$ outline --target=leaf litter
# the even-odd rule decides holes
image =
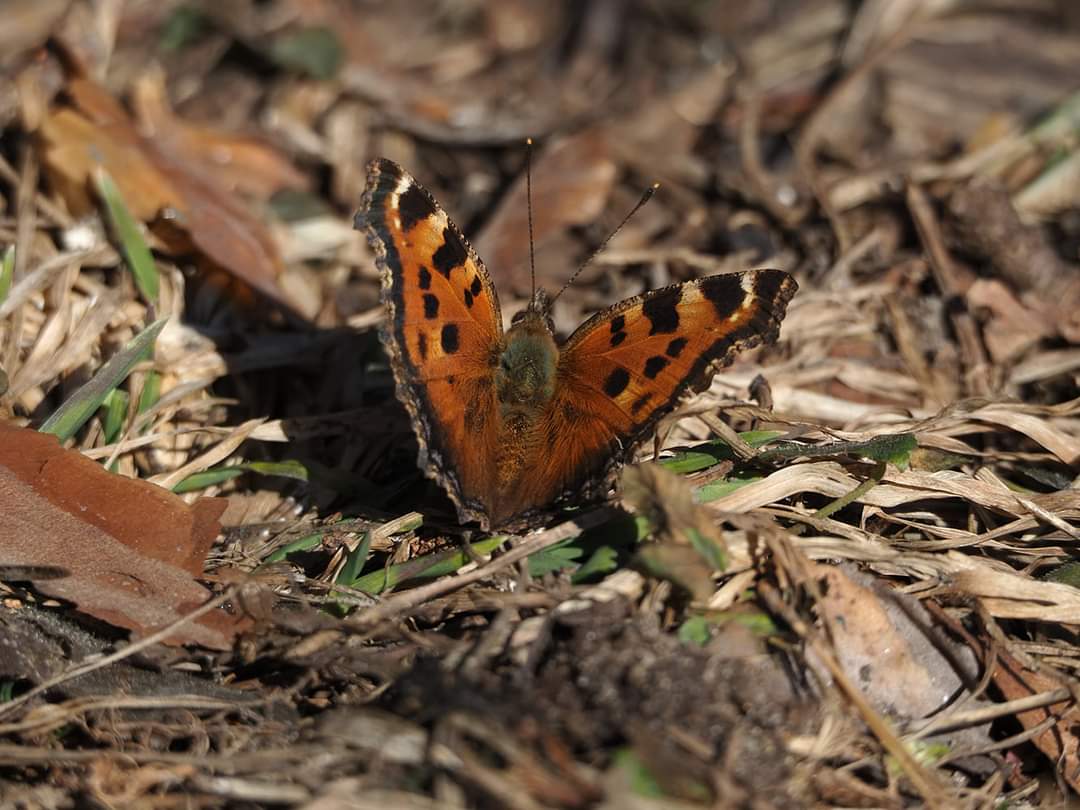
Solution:
[[[1076,791],[1075,681],[1080,598],[1069,575],[1080,530],[1077,313],[1077,17],[1059,3],[849,3],[647,4],[400,3],[361,10],[327,3],[126,5],[16,3],[0,71],[0,460],[4,670],[0,674],[0,794],[5,802],[159,806],[192,797],[203,806],[388,807],[1029,806]],[[555,322],[567,331],[596,309],[641,290],[709,273],[772,265],[795,273],[801,285],[776,346],[747,355],[671,418],[622,479],[620,506],[576,512],[517,538],[462,533],[446,500],[416,467],[412,435],[372,330],[382,317],[372,256],[349,227],[367,158],[383,154],[407,165],[477,243],[508,304],[527,290],[528,225],[523,196],[524,138],[534,138],[533,195],[540,282],[557,288],[653,181],[662,189],[559,302]]]

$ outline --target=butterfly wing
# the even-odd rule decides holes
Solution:
[[[549,491],[526,493],[523,500],[539,503],[573,492],[594,498],[610,485],[609,476],[632,448],[649,435],[658,420],[672,410],[688,392],[705,389],[718,369],[730,364],[741,350],[776,341],[787,304],[798,288],[793,278],[780,270],[763,270],[714,276],[647,292],[597,314],[576,330],[562,350],[558,366],[556,391],[539,432],[551,441],[534,459],[532,481]]]
[[[398,396],[410,414],[420,443],[419,465],[441,484],[455,503],[462,521],[485,519],[479,495],[494,487],[492,460],[497,442],[499,412],[494,390],[494,370],[502,340],[501,315],[495,289],[484,266],[463,236],[427,191],[396,163],[382,158],[368,165],[368,184],[354,225],[365,230],[383,276],[382,297],[387,313],[380,335],[390,359]]]

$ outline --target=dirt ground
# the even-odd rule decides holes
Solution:
[[[1080,786],[1076,702],[1080,656],[1080,146],[1080,6],[1065,0],[766,0],[420,1],[5,0],[0,26],[0,808],[387,808],[1070,807]],[[427,465],[380,339],[382,278],[371,245],[353,226],[374,158],[396,161],[438,200],[489,268],[507,327],[538,285],[554,294],[582,267],[551,313],[560,339],[602,309],[647,290],[728,272],[775,267],[799,283],[774,344],[752,347],[650,431],[605,497],[570,497],[502,533],[463,523]],[[660,188],[600,252],[595,252],[654,182]]]

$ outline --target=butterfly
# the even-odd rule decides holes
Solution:
[[[482,261],[433,197],[396,163],[379,158],[368,165],[367,185],[353,226],[365,231],[382,275],[382,299],[387,314],[379,332],[395,378],[397,396],[410,415],[419,444],[419,466],[448,492],[462,523],[477,522],[484,529],[522,527],[529,519],[567,505],[606,497],[621,464],[684,397],[707,387],[718,369],[731,363],[738,351],[777,339],[786,307],[798,287],[791,275],[775,269],[711,276],[645,292],[591,316],[562,345],[556,340],[547,293],[540,288],[504,333],[498,295]]]

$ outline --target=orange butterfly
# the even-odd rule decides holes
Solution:
[[[395,376],[397,395],[410,414],[420,445],[419,466],[448,492],[462,522],[476,521],[485,529],[522,525],[529,517],[567,500],[578,502],[606,496],[618,467],[663,417],[689,392],[705,389],[716,372],[745,348],[775,341],[787,304],[798,288],[791,276],[775,269],[707,277],[651,291],[619,303],[591,317],[561,346],[556,341],[546,293],[540,289],[504,334],[497,292],[482,262],[432,196],[398,165],[382,158],[369,164],[367,186],[354,226],[365,229],[383,276],[382,297],[388,313],[380,334]]]

